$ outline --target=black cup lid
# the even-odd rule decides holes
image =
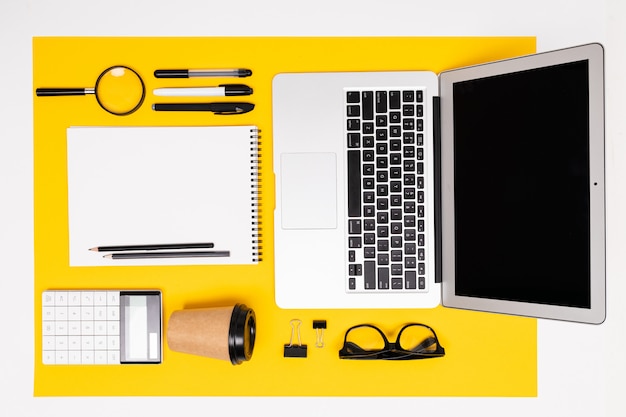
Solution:
[[[253,352],[256,334],[256,319],[254,311],[243,304],[235,304],[231,317],[229,332],[229,354],[231,362],[235,365],[240,364],[244,361],[250,360]]]

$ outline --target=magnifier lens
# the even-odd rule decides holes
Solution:
[[[109,69],[101,75],[96,84],[96,97],[99,103],[103,108],[111,113],[118,115],[129,114],[136,110],[141,104],[145,96],[145,87],[141,79],[137,73],[126,67],[117,66]]]

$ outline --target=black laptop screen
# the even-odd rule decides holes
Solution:
[[[458,83],[454,83],[454,179],[456,279],[456,295],[586,308],[590,308],[590,243],[589,124],[589,73],[587,60]]]

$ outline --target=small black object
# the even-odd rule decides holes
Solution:
[[[250,95],[253,93],[253,89],[247,85],[241,84],[220,84],[219,87],[224,87],[225,91],[225,96],[235,96]]]
[[[286,344],[284,347],[284,357],[289,358],[306,358],[307,356],[307,345],[291,345],[291,346]]]
[[[327,323],[326,320],[314,320],[313,323],[313,327],[316,331],[316,342],[315,346],[319,348],[325,347],[324,346],[324,341],[323,337],[324,335],[324,331],[327,327]]]
[[[294,319],[290,321],[291,328],[292,327],[290,340],[289,343],[284,345],[284,357],[295,358],[307,358],[307,345],[303,344],[302,345],[300,331],[301,320],[297,319]],[[294,340],[297,336],[297,344],[294,344]]]
[[[325,329],[327,328],[327,324],[326,320],[314,320],[313,323],[313,328],[316,329]]]

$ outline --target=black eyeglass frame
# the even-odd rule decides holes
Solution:
[[[445,356],[445,349],[439,342],[436,332],[429,326],[419,323],[408,323],[401,328],[396,338],[395,342],[390,342],[384,333],[376,326],[369,324],[362,324],[356,325],[348,329],[345,334],[343,347],[339,352],[339,359],[366,360],[413,360],[434,358]],[[352,342],[348,342],[348,335],[352,330],[364,327],[372,328],[379,333],[384,343],[384,349],[368,350],[364,349]],[[417,326],[423,327],[431,331],[433,336],[425,339],[419,344],[411,350],[404,349],[399,343],[401,336],[406,328]],[[425,350],[434,344],[436,345],[435,351],[427,351]]]

